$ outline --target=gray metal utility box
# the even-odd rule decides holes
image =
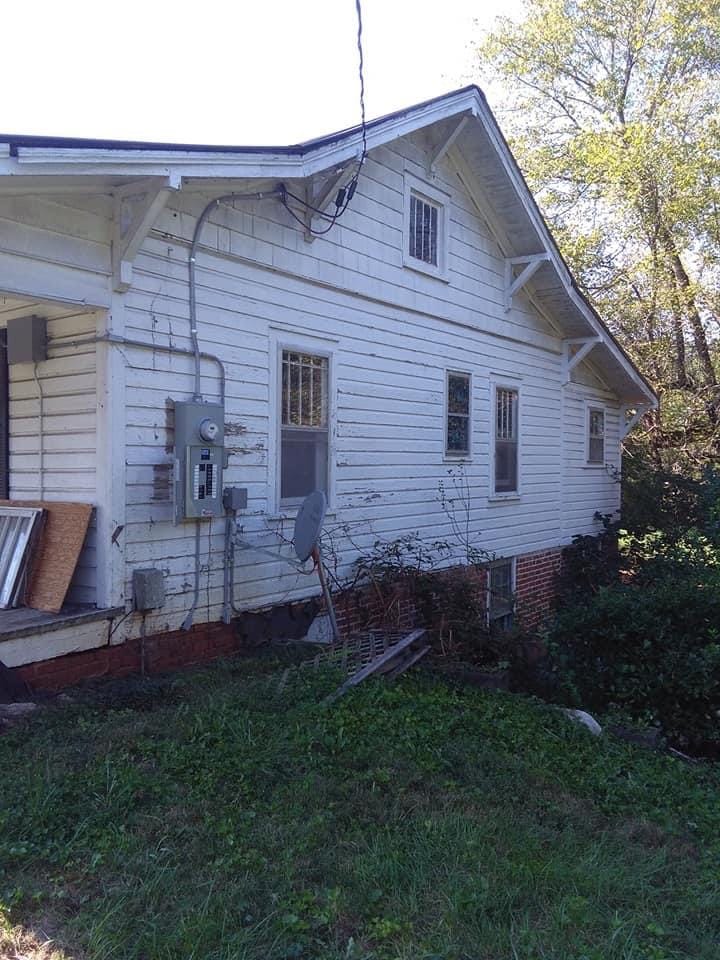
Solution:
[[[189,519],[208,519],[225,515],[222,499],[225,452],[224,447],[224,407],[220,404],[192,401],[174,403],[175,428],[175,521],[179,522]]]
[[[30,316],[9,319],[7,325],[7,358],[9,364],[43,362],[47,357],[47,322],[44,317]]]

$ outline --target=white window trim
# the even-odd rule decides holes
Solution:
[[[449,281],[449,236],[451,195],[405,171],[404,177],[403,249],[403,266],[445,281]],[[409,252],[410,234],[410,196],[414,194],[438,207],[438,265],[430,264],[411,256]]]
[[[584,467],[591,469],[605,469],[608,458],[607,454],[608,428],[608,412],[606,407],[603,403],[594,400],[586,399],[584,405]],[[603,457],[602,461],[592,461],[589,459],[590,455],[590,418],[591,412],[599,412],[603,414],[604,434],[603,441]]]
[[[446,368],[444,384],[444,454],[443,459],[448,462],[468,462],[473,460],[473,378],[471,371],[450,368]],[[468,448],[467,452],[452,451],[448,450],[449,380],[450,375],[455,375],[467,377],[469,382],[468,431]]]
[[[497,557],[488,564],[487,571],[486,604],[486,619],[488,627],[492,626],[493,619],[491,615],[490,605],[491,601],[491,589],[490,585],[491,569],[494,565],[510,562],[511,567],[511,594],[513,598],[512,610],[513,618],[515,614],[515,604],[514,602],[516,593],[517,557]]]
[[[280,392],[282,383],[282,354],[286,350],[328,358],[328,487],[327,492],[328,508],[333,509],[335,500],[336,468],[335,446],[336,438],[337,408],[336,370],[337,351],[335,342],[297,335],[281,330],[271,330],[269,336],[269,402],[267,511],[271,519],[294,517],[299,507],[299,503],[281,504],[281,436],[282,430]]]
[[[518,501],[522,499],[523,476],[523,446],[522,442],[523,430],[523,394],[520,381],[512,378],[492,375],[489,381],[489,398],[490,414],[489,447],[490,451],[489,462],[489,502],[497,502]],[[516,491],[496,492],[495,487],[496,429],[496,394],[498,389],[516,390],[518,396],[517,407],[517,430],[518,436],[517,459],[517,474],[518,482]]]

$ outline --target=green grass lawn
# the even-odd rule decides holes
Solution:
[[[330,708],[319,702],[336,681],[327,675],[288,689],[276,700],[262,664],[239,660],[175,678],[96,687],[74,704],[52,708],[0,738],[0,956],[229,960],[290,958],[404,960],[541,960],[660,960],[720,957],[720,774],[716,766],[694,766],[608,739],[596,740],[549,707],[516,696],[459,689],[421,672],[390,685],[371,681]],[[32,949],[50,935],[56,946]]]

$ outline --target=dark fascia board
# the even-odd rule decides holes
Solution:
[[[24,148],[90,149],[128,151],[154,151],[188,153],[200,153],[251,154],[266,153],[274,155],[302,156],[320,147],[357,136],[363,130],[360,124],[330,134],[291,145],[270,146],[201,144],[195,143],[188,144],[145,141],[129,141],[106,139],[8,134],[0,134],[0,142],[9,144],[10,156],[17,156],[18,150]],[[376,118],[366,123],[366,130],[370,131],[390,121],[410,115],[414,112],[473,91],[485,100],[483,92],[475,84],[467,86]]]

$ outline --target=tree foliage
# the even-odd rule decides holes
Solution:
[[[720,4],[715,0],[527,0],[524,18],[518,23],[502,17],[478,48],[481,67],[488,77],[502,78],[510,94],[501,116],[521,165],[573,269],[592,300],[661,394],[661,414],[646,418],[645,441],[657,466],[687,468],[720,459],[720,146]]]

